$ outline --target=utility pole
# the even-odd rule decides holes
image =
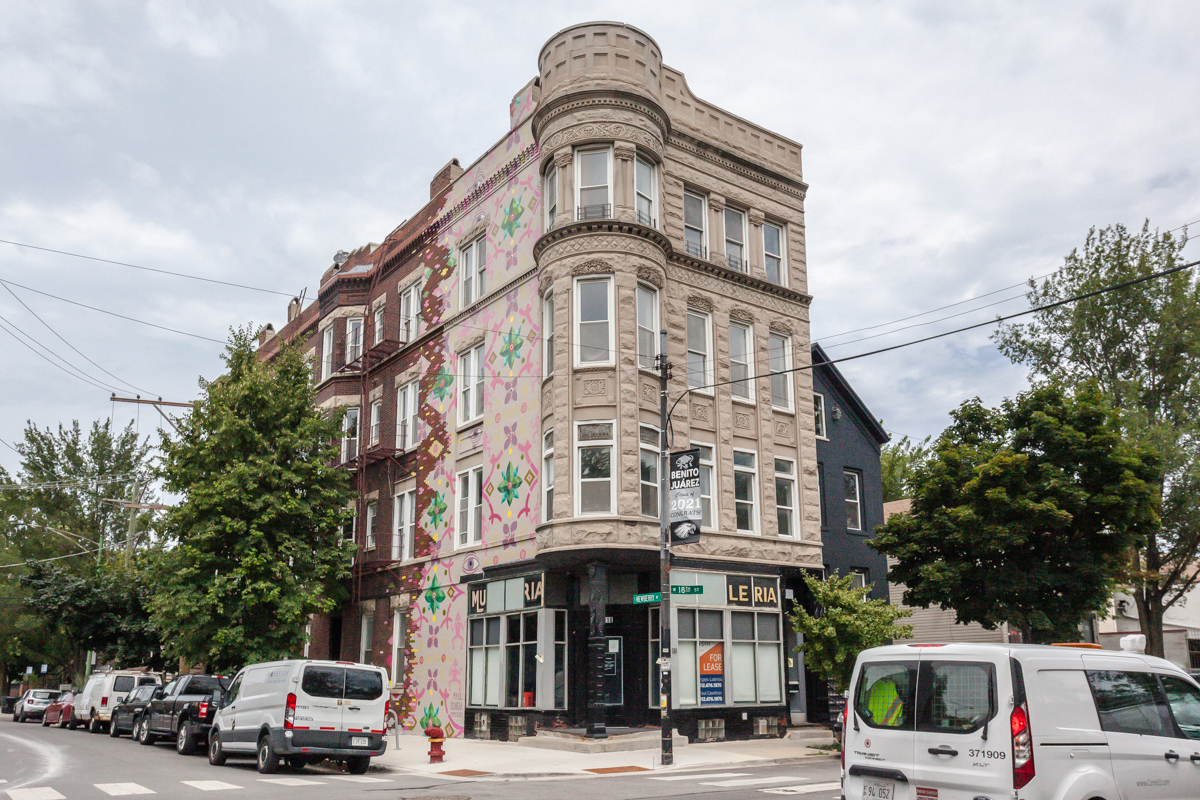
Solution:
[[[141,497],[146,485],[143,481],[135,481],[130,488],[131,499],[130,508],[130,515],[125,546],[125,561],[127,569],[131,567],[135,540],[138,506],[141,501]]]
[[[671,705],[671,637],[670,614],[671,588],[670,565],[669,511],[668,388],[669,366],[667,358],[667,331],[663,328],[660,332],[660,344],[658,362],[660,377],[660,614],[659,636],[660,646],[659,668],[660,672],[661,756],[661,766],[673,766],[673,741]]]

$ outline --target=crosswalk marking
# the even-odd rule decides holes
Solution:
[[[59,793],[51,787],[35,787],[31,788],[13,789],[6,790],[6,794],[9,796],[10,800],[65,800],[64,795]]]
[[[753,786],[751,785],[788,781],[800,781],[805,779],[798,776],[774,776],[776,777],[758,778],[744,778],[729,780],[706,782],[701,782],[701,785],[724,787]]]
[[[111,783],[109,784],[94,784],[95,788],[99,789],[107,794],[111,796],[119,796],[149,794],[156,794],[153,790],[135,783]]]
[[[648,776],[650,780],[671,781],[691,780],[724,778],[743,777],[750,773],[743,773],[729,772],[727,773],[689,774],[662,776]]]
[[[259,779],[259,781],[269,783],[286,786],[322,785],[324,781],[316,781],[299,778],[273,778],[271,779]]]
[[[812,784],[784,787],[775,787],[758,790],[763,793],[782,795],[799,795],[825,791],[836,791],[841,788],[841,784],[837,782]]]
[[[370,783],[391,782],[391,779],[386,779],[382,778],[356,775],[327,775],[326,777],[338,780],[362,783]]]
[[[199,781],[182,781],[182,783],[202,791],[215,791],[233,789],[240,789],[244,787],[216,780],[201,780]]]

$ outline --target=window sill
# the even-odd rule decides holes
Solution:
[[[462,436],[467,435],[474,429],[482,426],[483,422],[483,417],[477,417],[459,424],[455,431],[458,435]]]
[[[752,398],[748,399],[735,397],[731,397],[734,404],[753,408],[757,408],[757,402]]]
[[[781,413],[791,415],[795,415],[795,409],[790,406],[786,407],[782,407],[772,404],[772,408],[774,412]]]

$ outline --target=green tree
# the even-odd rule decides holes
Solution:
[[[1024,393],[992,411],[975,399],[953,411],[953,424],[943,433],[930,460],[917,470],[911,512],[893,517],[877,529],[872,548],[898,559],[888,578],[907,587],[903,601],[910,606],[953,608],[960,623],[977,622],[990,629],[1006,622],[1020,629],[1027,643],[1075,638],[1079,621],[1086,613],[1102,610],[1117,580],[1123,577],[1130,549],[1158,524],[1153,485],[1159,474],[1155,455],[1124,442],[1115,416],[1097,389],[1085,387],[1071,394],[1055,386],[1043,386]]]
[[[869,587],[853,587],[854,576],[839,577],[835,574],[824,581],[805,574],[804,580],[818,607],[817,614],[810,614],[798,604],[789,616],[792,627],[804,637],[797,649],[804,653],[806,667],[828,678],[839,692],[847,691],[858,654],[866,649],[892,643],[896,639],[912,637],[912,626],[897,624],[897,620],[910,616],[913,612],[889,605],[885,599],[869,599]]]
[[[880,458],[883,489],[883,502],[889,502],[909,498],[913,490],[913,476],[917,468],[929,457],[931,449],[930,444],[931,437],[926,437],[920,441],[912,441],[908,436],[904,436],[897,442],[887,444],[882,448]]]
[[[172,654],[217,668],[292,656],[302,651],[308,617],[335,608],[341,582],[348,574],[352,550],[339,534],[353,496],[346,472],[333,466],[342,414],[327,414],[316,409],[309,365],[295,345],[284,345],[270,363],[257,358],[249,329],[235,330],[223,359],[229,371],[216,381],[200,383],[204,393],[180,424],[177,439],[162,431],[162,473],[167,488],[181,499],[168,515],[164,529],[173,547],[163,554],[159,568],[159,588],[151,602],[152,615]]]
[[[1200,334],[1200,287],[1192,270],[1183,271],[1033,315],[1030,323],[1002,326],[994,339],[1011,361],[1029,366],[1034,383],[1054,382],[1073,387],[1094,380],[1114,407],[1118,408],[1126,438],[1156,450],[1162,463],[1162,478],[1155,483],[1162,524],[1149,531],[1131,552],[1130,585],[1149,653],[1163,656],[1163,614],[1184,599],[1200,578],[1194,564],[1200,559]],[[1031,281],[1027,297],[1031,305],[1042,305],[1181,265],[1187,237],[1151,231],[1147,221],[1138,233],[1117,225],[1089,232],[1082,250],[1073,250],[1053,275],[1040,284]]]

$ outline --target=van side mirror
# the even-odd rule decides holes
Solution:
[[[159,687],[154,690],[151,698],[155,700],[160,699],[164,696],[164,691],[163,687]]]
[[[213,690],[211,703],[218,707],[223,707],[224,696],[224,692],[222,688],[218,687]]]

